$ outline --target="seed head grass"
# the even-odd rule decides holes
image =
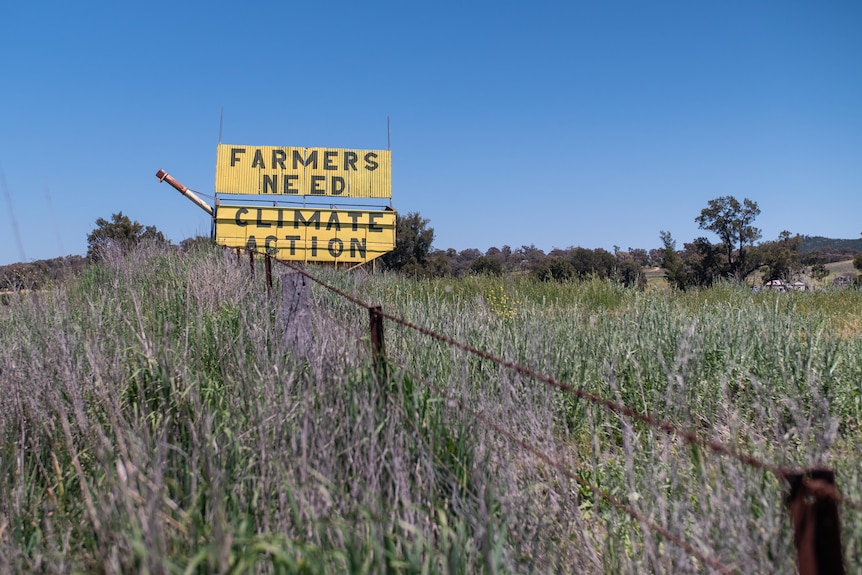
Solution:
[[[710,451],[393,322],[384,324],[388,375],[382,379],[371,357],[367,310],[314,283],[311,287],[312,353],[299,356],[286,345],[280,297],[267,297],[262,266],[252,278],[247,260],[213,247],[182,254],[155,245],[113,253],[68,281],[37,292],[5,294],[0,316],[0,572],[205,573],[705,573],[715,569],[650,527],[657,524],[728,569],[749,573],[791,572],[795,569],[792,531],[783,500],[785,486],[771,472]],[[850,289],[765,295],[727,284],[692,293],[630,290],[612,282],[536,283],[520,276],[422,280],[313,267],[310,273],[383,311],[780,467],[833,467],[844,498],[862,501],[862,386],[862,293]],[[862,566],[862,521],[855,509],[841,507],[842,537],[849,572]],[[620,510],[612,501],[622,501],[647,524]],[[499,428],[531,447],[512,442]]]

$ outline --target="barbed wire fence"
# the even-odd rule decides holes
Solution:
[[[293,262],[276,259],[269,254],[247,249],[249,271],[254,277],[257,257],[264,260],[267,292],[271,297],[274,283],[272,271],[273,262],[288,270],[285,275],[296,274],[368,313],[368,342],[370,357],[378,381],[382,384],[391,378],[390,368],[407,375],[504,439],[552,467],[585,489],[717,572],[724,574],[745,572],[739,566],[727,564],[692,544],[558,461],[547,453],[480,411],[469,406],[463,400],[387,353],[385,343],[385,321],[401,327],[545,385],[561,393],[570,395],[597,407],[661,432],[714,455],[729,458],[745,466],[774,475],[786,488],[786,503],[793,527],[797,569],[800,575],[844,574],[845,568],[841,546],[839,507],[862,512],[862,503],[843,496],[837,488],[834,471],[821,468],[799,469],[776,465],[719,442],[701,437],[696,433],[629,407],[620,402],[601,397],[576,386],[404,319],[324,281]],[[324,311],[325,316],[353,337],[364,337],[360,329],[351,327],[328,311]],[[242,264],[242,250],[236,247],[237,264]],[[292,297],[285,290],[282,297]]]

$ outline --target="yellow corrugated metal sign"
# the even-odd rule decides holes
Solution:
[[[340,148],[324,148],[251,146],[219,144],[217,150],[215,192],[222,194],[260,194],[365,198],[392,198],[391,171],[391,152],[387,150],[356,150]]]
[[[395,212],[390,210],[308,209],[228,205],[221,205],[216,207],[215,222],[216,243],[230,247],[249,248],[267,252],[280,259],[299,261],[339,262],[368,262],[393,250],[395,246]]]

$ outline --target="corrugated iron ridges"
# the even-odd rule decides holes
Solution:
[[[392,198],[391,165],[391,152],[387,150],[356,150],[344,148],[310,148],[219,144],[217,150],[215,192],[221,194],[231,194],[319,196],[350,198]]]
[[[252,248],[263,251],[268,251],[280,259],[295,261],[345,262],[368,262],[393,250],[395,245],[395,230],[396,212],[387,210],[322,210],[230,205],[219,205],[215,214],[216,243],[229,247]],[[375,230],[371,231],[372,220]]]

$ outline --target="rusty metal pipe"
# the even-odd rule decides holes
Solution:
[[[208,204],[192,191],[172,177],[164,170],[160,169],[156,174],[156,176],[160,182],[165,181],[207,213],[212,216],[214,213],[213,207]]]

